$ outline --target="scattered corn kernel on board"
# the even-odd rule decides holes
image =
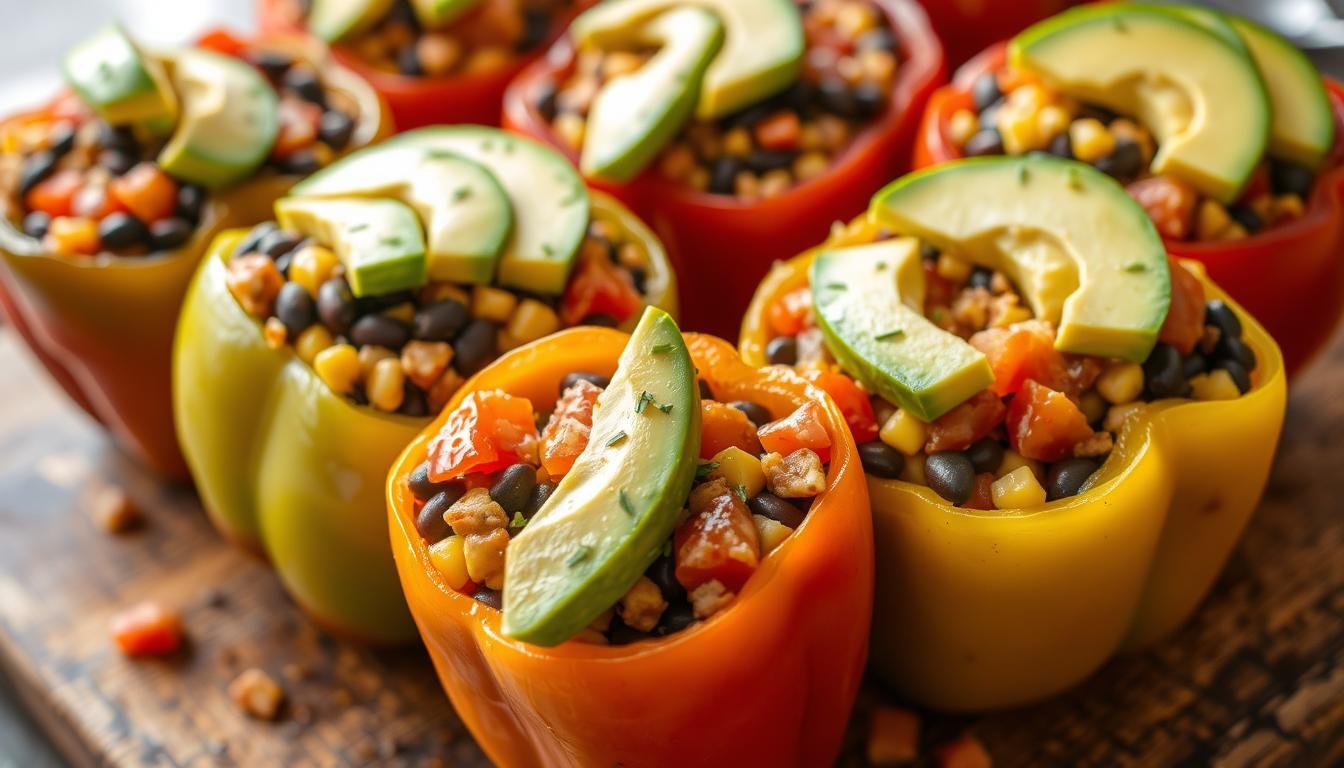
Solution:
[[[130,463],[38,373],[9,328],[0,332],[0,388],[0,573],[0,663],[60,750],[74,765],[433,765],[474,767],[488,764],[445,701],[422,650],[376,652],[345,643],[314,626],[285,597],[271,571],[216,536],[189,490],[163,487]],[[1124,764],[1325,765],[1344,761],[1344,527],[1339,499],[1344,498],[1344,406],[1330,381],[1344,371],[1344,335],[1296,385],[1289,405],[1288,429],[1264,503],[1212,596],[1183,630],[1152,652],[1115,661],[1081,688],[1041,706],[974,719],[924,715],[923,742],[932,746],[969,729],[985,743],[998,766],[1037,764],[1103,765]],[[183,651],[164,661],[135,662],[122,657],[107,638],[108,619],[117,608],[146,597],[181,606],[189,640]],[[230,699],[226,689],[242,669],[259,665],[283,684],[288,702],[274,723],[249,720]],[[123,486],[145,514],[140,529],[113,537],[94,524],[86,511],[93,491],[107,482]],[[863,765],[868,713],[876,706],[900,705],[872,685],[862,695],[840,765]]]

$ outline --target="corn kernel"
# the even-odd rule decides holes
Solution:
[[[793,529],[771,518],[760,515],[753,515],[753,522],[757,530],[762,557],[766,556],[782,544],[793,533]]]
[[[1009,449],[1004,451],[1004,456],[996,476],[1001,478],[1021,468],[1026,467],[1039,479],[1044,476],[1044,468],[1039,462],[1025,457],[1013,450]]]
[[[510,291],[489,286],[480,285],[473,289],[471,308],[473,316],[490,320],[498,324],[506,324],[518,303],[518,297]]]
[[[859,53],[859,60],[866,78],[885,90],[889,87],[897,69],[897,59],[891,52],[879,49],[868,49]]]
[[[1225,370],[1220,368],[1204,374],[1200,374],[1192,378],[1190,382],[1194,399],[1201,400],[1226,400],[1237,399],[1240,395],[1240,391],[1229,373]]]
[[[1035,114],[1032,108],[1006,105],[998,110],[995,120],[1006,152],[1011,155],[1023,154],[1041,147],[1043,143],[1037,133]]]
[[[471,302],[469,294],[456,284],[445,282],[438,282],[427,285],[421,292],[421,301],[427,304],[448,300],[453,300],[465,306],[469,306]]]
[[[441,541],[430,546],[428,554],[431,562],[449,587],[459,591],[465,587],[469,579],[463,548],[463,537],[455,535],[451,535]]]
[[[323,350],[314,357],[313,366],[321,379],[334,391],[339,394],[347,394],[352,392],[360,374],[359,356],[354,347],[348,344],[339,344]]]
[[[399,359],[387,358],[376,363],[366,383],[366,393],[371,404],[379,409],[389,412],[394,412],[400,407],[404,398],[404,390],[405,374]]]
[[[855,42],[863,33],[877,27],[878,21],[874,8],[865,3],[846,3],[836,10],[835,27],[844,39]]]
[[[385,347],[374,345],[366,345],[359,348],[358,355],[360,375],[363,379],[368,379],[377,363],[384,359],[397,357],[396,353]]]
[[[1069,128],[1070,139],[1073,153],[1077,159],[1089,163],[1111,154],[1115,148],[1115,137],[1101,122],[1093,118],[1083,118],[1073,122]]]
[[[405,325],[411,325],[414,323],[415,307],[411,302],[403,302],[386,309],[381,312],[382,315],[396,320]]]
[[[1103,428],[1107,431],[1114,433],[1120,432],[1127,421],[1141,413],[1147,405],[1137,401],[1120,405],[1113,406],[1109,409],[1103,422]]]
[[[1071,118],[1068,112],[1060,106],[1051,104],[1043,107],[1036,115],[1036,129],[1038,142],[1047,143],[1056,136],[1068,130]]]
[[[314,324],[300,333],[294,344],[296,352],[302,361],[311,365],[318,354],[334,344],[334,340],[330,332],[322,324]]]
[[[527,343],[556,332],[560,327],[560,320],[555,311],[543,302],[528,298],[519,303],[509,320],[505,330],[519,344]]]
[[[553,123],[553,130],[561,140],[572,149],[577,150],[582,147],[586,126],[584,119],[579,115],[569,112],[564,112],[556,116]]]
[[[1142,366],[1134,362],[1126,361],[1109,364],[1097,379],[1096,390],[1109,404],[1116,405],[1132,402],[1141,395],[1144,385],[1144,375]]]
[[[644,57],[630,51],[613,51],[607,55],[603,61],[602,70],[605,79],[610,79],[629,74],[639,69],[644,64]]]
[[[663,175],[670,179],[679,181],[686,179],[696,166],[696,160],[693,150],[684,143],[678,143],[663,153],[660,163],[660,169]]]
[[[1218,234],[1217,239],[1222,241],[1237,240],[1243,239],[1248,236],[1248,232],[1241,223],[1234,221],[1226,227]]]
[[[731,486],[742,488],[748,500],[759,494],[765,485],[765,476],[760,459],[734,446],[724,449],[714,456],[712,461],[718,464],[715,473],[725,478]]]
[[[946,252],[939,254],[936,268],[938,275],[948,280],[957,283],[965,282],[970,276],[974,268],[970,262]]]
[[[417,340],[408,342],[403,348],[400,357],[401,368],[405,374],[417,387],[428,390],[440,378],[451,362],[455,350],[446,342],[431,342]]]
[[[1108,405],[1106,400],[1094,390],[1090,390],[1081,396],[1080,401],[1080,407],[1088,421],[1089,424],[1094,424],[1100,421],[1105,415]]]
[[[1274,208],[1277,218],[1298,218],[1302,216],[1304,212],[1304,202],[1302,198],[1295,194],[1285,194],[1274,199]]]
[[[319,286],[329,278],[338,261],[337,257],[330,249],[317,245],[310,244],[302,248],[293,256],[288,273],[289,280],[300,284],[311,296],[316,297]]]
[[[926,486],[927,482],[924,469],[924,461],[922,456],[906,461],[899,479],[918,485]]]
[[[1032,82],[1013,89],[1008,94],[1007,103],[1016,107],[1020,107],[1034,112],[1050,103],[1051,99],[1050,94],[1041,84]]]
[[[903,409],[898,408],[885,421],[879,433],[879,440],[907,456],[914,456],[922,450],[927,438],[927,424]]]
[[[809,151],[800,155],[793,163],[793,174],[800,181],[805,181],[821,175],[828,169],[830,162],[824,153],[813,151]]]
[[[752,139],[750,133],[744,127],[738,127],[729,131],[724,138],[722,150],[725,155],[737,157],[741,157],[750,153],[753,147]]]
[[[1196,215],[1196,236],[1198,240],[1205,241],[1219,239],[1224,230],[1234,223],[1225,207],[1215,200],[1206,198],[1201,202]]]
[[[266,321],[263,327],[263,337],[268,347],[272,349],[279,349],[284,346],[287,340],[287,328],[282,321],[275,317],[270,317]]]
[[[710,180],[710,174],[709,170],[701,166],[696,166],[690,173],[687,178],[686,182],[689,187],[698,191],[703,191],[708,188]]]
[[[991,486],[992,498],[997,509],[1022,509],[1037,506],[1044,503],[1046,499],[1046,492],[1029,466],[1021,466],[995,480]]]
[[[960,109],[951,116],[947,129],[947,136],[955,144],[959,146],[964,145],[979,129],[979,120],[976,114],[968,109]]]

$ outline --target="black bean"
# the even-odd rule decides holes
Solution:
[[[972,86],[972,94],[975,108],[977,112],[983,112],[1002,98],[1003,94],[999,86],[995,73],[987,72],[976,79]]]
[[[327,280],[319,287],[317,301],[318,316],[329,331],[337,335],[344,334],[348,331],[355,318],[355,306],[353,297],[346,281],[340,277],[334,277]]]
[[[314,151],[310,149],[301,149],[287,156],[278,164],[278,168],[282,173],[294,175],[309,175],[321,168],[321,163]]]
[[[657,626],[654,630],[653,635],[659,637],[670,635],[685,629],[696,621],[691,607],[686,604],[675,604],[668,607],[664,612]]]
[[[1219,299],[1214,299],[1207,302],[1205,307],[1204,324],[1218,328],[1221,339],[1234,338],[1240,339],[1244,331],[1240,320],[1233,309],[1223,301]]]
[[[429,472],[430,466],[428,461],[423,461],[412,470],[408,477],[408,487],[419,501],[427,501],[430,497],[447,488],[448,483],[437,483],[429,480]]]
[[[1104,124],[1108,125],[1116,119],[1117,114],[1109,109],[1096,105],[1083,105],[1079,112],[1078,118],[1092,118]]]
[[[76,130],[71,124],[61,123],[52,129],[48,137],[49,141],[48,150],[60,157],[73,150],[76,137]]]
[[[979,130],[968,139],[963,149],[966,156],[972,157],[1004,154],[1004,147],[1001,135],[997,129],[991,127]]]
[[[1197,350],[1190,355],[1184,358],[1182,362],[1182,375],[1188,379],[1207,371],[1208,365],[1208,359]]]
[[[1271,186],[1275,194],[1294,194],[1304,199],[1309,198],[1314,182],[1314,173],[1310,168],[1286,161],[1278,160],[1271,160],[1270,167]]]
[[[893,479],[899,477],[904,469],[905,463],[905,458],[903,454],[879,440],[875,440],[858,446],[858,451],[861,462],[865,471],[868,475],[880,478]]]
[[[413,323],[413,334],[416,339],[431,341],[451,341],[470,318],[469,310],[464,304],[452,299],[445,299],[419,309],[415,312]]]
[[[396,2],[388,13],[386,18],[389,24],[395,24],[407,27],[417,32],[421,27],[418,18],[409,2]]]
[[[355,123],[350,116],[339,110],[332,109],[324,112],[319,121],[318,138],[334,150],[340,151],[348,145],[352,137]]]
[[[1142,151],[1136,142],[1127,139],[1117,141],[1115,148],[1111,154],[1096,160],[1093,164],[1097,169],[1119,180],[1126,181],[1136,178],[1143,169]]]
[[[776,107],[791,109],[797,112],[801,112],[809,108],[816,102],[818,95],[817,91],[807,80],[799,80],[787,89],[771,99],[772,102],[777,102]]]
[[[769,423],[773,420],[769,410],[757,403],[748,401],[739,400],[728,403],[733,407],[743,412],[754,425],[758,428]]]
[[[1070,458],[1051,465],[1048,471],[1046,480],[1047,500],[1052,501],[1077,495],[1082,487],[1099,466],[1097,461],[1087,458]]]
[[[620,324],[616,317],[606,313],[594,313],[581,318],[580,325],[614,328],[618,327]]]
[[[548,122],[553,121],[557,113],[557,105],[558,87],[554,81],[546,81],[537,87],[535,106],[539,114]]]
[[[610,385],[610,378],[591,372],[571,372],[562,379],[559,386],[561,396],[571,387],[581,380],[586,381],[600,388],[604,389]]]
[[[149,227],[150,241],[150,246],[153,251],[163,251],[175,249],[186,243],[191,238],[195,228],[193,224],[185,218],[174,216],[156,221]]]
[[[32,211],[25,216],[22,223],[23,232],[28,236],[35,239],[40,239],[45,236],[49,228],[51,220],[51,216],[43,211]]]
[[[1229,213],[1234,220],[1240,224],[1249,233],[1254,233],[1260,230],[1263,226],[1263,222],[1260,216],[1249,205],[1234,205],[1229,209]]]
[[[285,53],[275,51],[263,50],[255,53],[252,58],[254,64],[266,74],[273,81],[280,80],[294,64],[294,59]]]
[[[896,50],[897,42],[894,34],[888,27],[880,27],[862,34],[855,43],[856,49],[862,51],[868,50],[891,51]]]
[[[522,512],[523,516],[529,520],[538,513],[548,500],[555,490],[557,484],[549,482],[536,484],[531,493],[527,503]]]
[[[403,397],[401,405],[397,408],[397,413],[414,418],[420,418],[428,415],[429,409],[426,392],[409,380],[404,380],[403,385]]]
[[[791,336],[781,336],[773,339],[766,345],[766,354],[768,363],[773,364],[791,366],[796,364],[798,348],[796,338]]]
[[[301,235],[276,228],[263,235],[255,245],[255,250],[271,258],[275,259],[292,250],[304,239]]]
[[[42,151],[29,156],[24,163],[20,177],[19,195],[24,195],[35,186],[53,174],[57,166],[58,158],[55,154],[48,151]]]
[[[116,150],[107,149],[100,152],[97,159],[98,164],[115,176],[120,176],[125,174],[138,163],[136,157]]]
[[[1070,136],[1066,131],[1055,136],[1051,141],[1047,150],[1050,155],[1066,159],[1073,159],[1073,154]]]
[[[976,480],[975,468],[967,457],[959,452],[947,451],[928,455],[925,459],[925,475],[928,486],[946,500],[954,504],[961,504],[968,500],[974,491]]]
[[[736,177],[742,167],[741,161],[735,157],[724,155],[715,160],[711,173],[708,189],[710,193],[717,194],[730,195],[734,193]]]
[[[266,222],[254,226],[240,242],[234,253],[235,257],[258,251],[260,244],[273,232],[277,231],[278,227],[275,222]]]
[[[686,600],[687,594],[685,589],[675,577],[675,559],[670,555],[660,555],[647,569],[645,575],[659,587],[663,597],[669,604],[682,602]]]
[[[843,118],[849,119],[857,116],[857,109],[853,92],[847,83],[842,79],[831,77],[822,80],[818,85],[818,95],[820,102],[825,110]]]
[[[115,127],[106,123],[100,123],[97,140],[98,145],[105,149],[117,151],[129,156],[138,157],[140,153],[139,143],[134,134],[133,129],[128,126],[121,126]]]
[[[926,262],[936,262],[940,256],[940,250],[935,246],[927,242],[921,242],[920,247],[920,255],[922,260]]]
[[[1143,365],[1147,390],[1153,399],[1176,397],[1185,397],[1189,392],[1190,388],[1183,371],[1183,363],[1180,353],[1172,346],[1165,344],[1158,344]]]
[[[976,267],[971,274],[969,281],[969,286],[973,288],[980,288],[988,290],[992,286],[993,271],[982,267]]]
[[[797,153],[793,152],[757,149],[750,152],[743,160],[749,169],[758,173],[763,173],[778,169],[790,167]]]
[[[879,113],[886,104],[886,94],[880,87],[873,83],[863,82],[854,87],[852,94],[852,99],[857,117],[869,118]]]
[[[296,66],[289,69],[285,74],[282,82],[283,86],[291,90],[302,99],[320,105],[325,105],[325,92],[317,72],[310,66]]]
[[[491,608],[498,610],[502,609],[502,596],[500,591],[483,586],[479,586],[473,595],[475,600]]]
[[[200,187],[193,184],[182,184],[178,190],[176,210],[176,215],[194,224],[199,222],[205,198],[205,191]]]
[[[496,353],[496,326],[491,322],[482,318],[475,318],[467,325],[454,343],[455,354],[452,363],[455,370],[463,376],[469,376],[477,372],[493,359]]]
[[[652,637],[649,633],[643,632],[626,625],[618,615],[612,619],[608,632],[609,643],[616,646],[625,645]]]
[[[1234,337],[1225,337],[1220,340],[1216,353],[1223,359],[1234,361],[1247,371],[1255,370],[1257,358],[1252,348],[1241,339]]]
[[[976,473],[997,473],[1002,463],[1004,455],[1004,449],[1000,441],[987,437],[977,442],[965,451],[966,456],[972,464]]]
[[[504,470],[489,490],[489,495],[509,515],[522,512],[527,505],[533,491],[537,484],[535,468],[525,463],[517,463]]]
[[[416,527],[421,536],[432,543],[442,540],[452,532],[443,516],[453,504],[465,494],[465,487],[460,483],[449,483],[444,489],[432,495],[424,504],[416,518]]]
[[[641,295],[645,295],[647,292],[648,270],[644,267],[637,266],[628,268],[634,289]]]
[[[777,105],[767,101],[752,105],[729,116],[723,121],[727,127],[740,127],[751,129],[777,110]]]
[[[1216,367],[1223,369],[1228,373],[1237,387],[1240,393],[1244,394],[1250,390],[1251,386],[1251,380],[1247,368],[1235,360],[1229,359],[1224,359],[1216,363]]]
[[[410,290],[359,297],[356,301],[357,314],[361,315],[381,312],[387,309],[415,301],[415,296]]]
[[[523,15],[523,30],[515,45],[518,51],[527,51],[543,43],[548,37],[551,24],[551,14],[544,8],[532,7],[524,10]]]
[[[805,518],[805,513],[789,502],[767,491],[763,491],[747,501],[752,513],[764,516],[787,526],[795,529],[802,524]]]
[[[708,382],[702,378],[697,380],[700,398],[703,400],[714,400],[714,394]]]
[[[128,248],[144,243],[149,236],[149,232],[144,223],[129,213],[114,212],[103,218],[98,225],[98,234],[103,246],[110,249],[117,250]]]
[[[416,47],[414,44],[401,47],[397,52],[396,57],[396,61],[399,72],[404,75],[412,77],[416,77],[423,76],[424,72],[419,59]]]
[[[275,309],[276,315],[285,326],[291,340],[296,339],[299,334],[316,321],[316,310],[312,298],[304,287],[294,282],[286,282],[281,288],[276,298]]]
[[[392,318],[379,314],[371,314],[358,318],[351,327],[349,334],[352,341],[357,347],[371,345],[384,347],[395,351],[402,349],[409,337],[409,331],[405,325]]]

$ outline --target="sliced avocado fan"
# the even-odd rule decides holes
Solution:
[[[275,213],[280,227],[311,237],[330,247],[344,266],[352,294],[357,297],[383,294],[419,287],[426,282],[425,243],[420,223],[414,211],[404,203],[388,199],[325,199],[288,197],[275,202]]]
[[[143,52],[119,25],[113,23],[69,49],[62,62],[63,78],[84,103],[93,108],[103,120],[114,125],[131,125],[142,126],[156,133],[170,131],[178,114],[178,101],[161,63]]]

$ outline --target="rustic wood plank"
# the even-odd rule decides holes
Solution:
[[[71,409],[37,371],[9,332],[0,332],[0,640],[0,663],[63,754],[80,765],[485,765],[485,760],[444,700],[422,651],[375,652],[343,643],[313,627],[288,601],[265,566],[230,548],[214,535],[189,489],[162,487],[119,455],[90,423]],[[979,718],[925,717],[924,742],[931,747],[968,729],[987,744],[998,765],[1329,765],[1344,762],[1344,507],[1344,403],[1337,395],[1344,364],[1343,337],[1297,385],[1290,401],[1287,430],[1268,495],[1214,593],[1187,628],[1156,650],[1112,663],[1081,689],[1037,707]],[[166,662],[127,661],[110,646],[105,627],[114,610],[144,597],[182,606],[191,637],[188,651]],[[249,721],[230,702],[224,689],[247,666],[261,666],[285,684],[291,703],[279,723]],[[90,523],[81,504],[100,481],[124,486],[148,516],[142,531],[111,537]],[[867,714],[874,705],[899,704],[871,685],[864,692],[842,765],[860,765]]]

